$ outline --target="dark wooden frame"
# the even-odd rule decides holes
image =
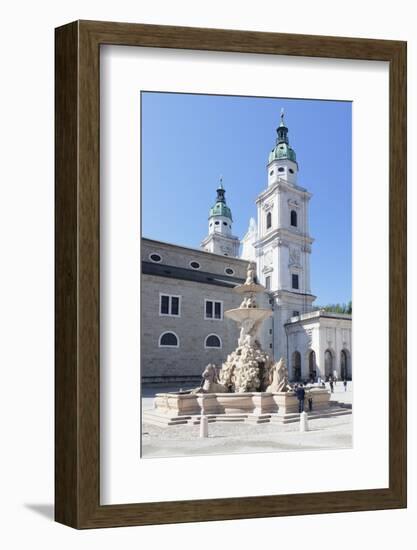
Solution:
[[[55,520],[76,528],[89,528],[339,512],[406,507],[406,42],[393,41],[252,32],[103,22],[77,21],[56,29],[56,358],[56,487]],[[99,363],[99,55],[102,44],[109,44],[331,58],[389,61],[390,102],[389,193],[390,205],[389,264],[389,385],[389,488],[379,489],[318,493],[117,505],[99,505]]]

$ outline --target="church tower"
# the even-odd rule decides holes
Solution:
[[[309,234],[308,213],[311,194],[297,183],[298,165],[295,152],[289,144],[288,129],[284,121],[284,113],[282,109],[275,146],[270,153],[267,166],[267,176],[268,186],[257,198],[258,235],[254,245],[257,262],[257,271],[260,282],[268,291],[274,312],[271,323],[273,355],[277,358],[287,355],[287,343],[285,325],[290,318],[312,310],[312,304],[316,297],[311,294],[310,281],[310,259],[312,240]]]
[[[217,195],[215,203],[209,212],[208,225],[208,234],[201,244],[202,248],[209,252],[226,256],[238,257],[240,242],[238,238],[232,235],[232,214],[230,208],[226,205],[225,190],[222,183],[222,177],[217,190]]]

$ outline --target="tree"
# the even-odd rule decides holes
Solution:
[[[346,314],[352,314],[352,300],[350,300],[350,301],[346,303],[342,303],[328,304],[324,306],[319,306],[318,309],[324,310],[324,311],[337,313]]]

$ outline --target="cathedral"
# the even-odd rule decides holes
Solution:
[[[251,218],[247,232],[241,240],[233,234],[233,221],[231,209],[227,206],[225,189],[221,180],[217,189],[216,201],[209,211],[207,235],[198,249],[142,238],[141,245],[142,272],[141,283],[141,362],[142,382],[146,384],[161,383],[186,385],[197,380],[208,363],[222,364],[229,353],[235,349],[238,335],[235,323],[224,316],[224,311],[239,306],[239,296],[231,291],[233,287],[244,282],[248,261],[256,263],[258,280],[266,289],[258,305],[271,308],[274,314],[262,326],[261,347],[276,359],[285,358],[291,381],[327,379],[330,375],[342,379],[352,379],[351,352],[351,316],[315,309],[313,303],[317,297],[312,294],[310,282],[310,257],[314,240],[309,233],[309,205],[312,194],[297,183],[299,166],[288,136],[288,131],[282,111],[275,145],[269,154],[267,168],[267,188],[257,196],[257,221]]]

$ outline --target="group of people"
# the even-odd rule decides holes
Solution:
[[[293,388],[296,396],[298,400],[299,409],[299,413],[304,412],[305,402],[307,396],[308,407],[308,411],[311,412],[313,408],[313,399],[312,388],[307,386],[302,382],[300,383],[296,383]],[[337,377],[329,376],[326,381],[329,382],[330,388],[331,393],[334,393],[334,388],[338,382]],[[343,381],[344,391],[347,392],[347,381],[345,378]],[[320,386],[325,387],[325,383],[320,380],[318,382]]]

